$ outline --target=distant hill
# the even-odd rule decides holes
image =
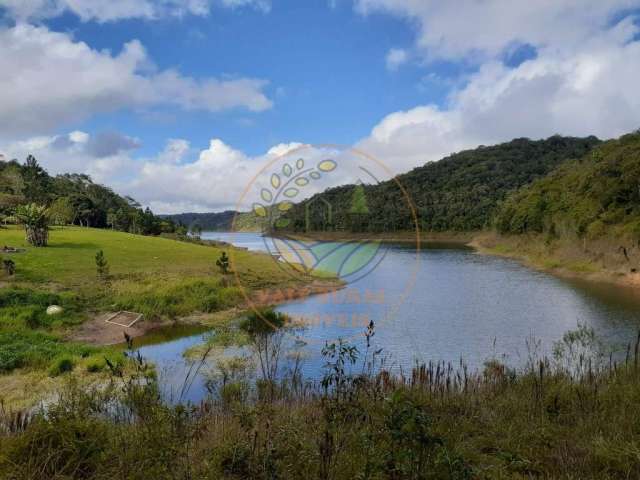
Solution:
[[[199,213],[185,213],[169,215],[163,215],[163,217],[169,219],[178,224],[181,224],[189,228],[197,224],[202,230],[209,231],[230,231],[235,217],[235,223],[234,227],[236,231],[261,231],[261,226],[254,215],[249,213],[238,212],[231,210],[221,212]]]
[[[604,236],[626,236],[635,242],[640,241],[640,131],[604,143],[578,159],[564,163],[548,175],[510,194],[497,211],[495,225],[499,233],[544,233],[554,237],[578,236],[594,239]]]
[[[595,137],[581,138],[554,136],[547,139],[535,141],[523,138],[489,147],[484,146],[450,155],[442,160],[425,164],[397,177],[408,193],[416,209],[421,229],[425,231],[471,231],[489,227],[498,205],[509,193],[546,175],[568,159],[581,158],[594,147],[602,143]],[[389,180],[376,185],[353,186],[349,185],[330,189],[319,195],[332,205],[332,218],[328,223],[323,202],[310,203],[309,219],[312,230],[383,232],[409,230],[414,228],[413,218],[404,196],[395,181]],[[286,215],[290,222],[287,228],[299,231],[305,229],[306,215],[304,206],[298,203]],[[358,212],[354,213],[354,204],[358,205]]]

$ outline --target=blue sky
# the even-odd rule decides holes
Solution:
[[[414,36],[408,20],[380,14],[365,17],[356,14],[346,1],[332,8],[325,0],[289,0],[274,4],[268,13],[251,8],[217,10],[209,17],[172,18],[157,22],[137,19],[113,23],[82,22],[71,13],[47,23],[53,30],[73,32],[74,38],[99,50],[108,49],[117,53],[132,38],[140,40],[159,69],[174,68],[196,78],[225,75],[266,79],[269,83],[264,92],[276,103],[273,109],[253,115],[242,109],[213,114],[208,112],[185,113],[167,109],[156,112],[160,118],[155,122],[152,115],[140,115],[130,112],[102,115],[78,127],[89,132],[105,129],[125,130],[131,135],[144,139],[141,152],[150,155],[162,147],[167,137],[187,138],[195,145],[206,147],[212,134],[252,155],[263,153],[272,145],[298,138],[311,143],[328,142],[350,144],[366,136],[375,122],[390,112],[411,108],[417,103],[444,103],[447,87],[435,82],[426,83],[421,80],[431,72],[445,76],[456,70],[454,66],[436,65],[425,68],[414,64],[392,72],[386,68],[385,55],[392,48],[412,45]]]
[[[336,143],[361,147],[400,172],[459,150],[519,137],[542,138],[555,134],[613,137],[640,127],[640,95],[636,86],[640,71],[637,0],[558,0],[554,2],[368,0],[0,0],[0,155],[20,159],[33,152],[51,172],[83,171],[161,212],[228,208],[241,185],[232,181],[212,190],[208,185],[220,182],[219,171],[244,172],[255,170],[271,153],[299,143]]]

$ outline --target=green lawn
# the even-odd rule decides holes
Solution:
[[[15,281],[39,282],[52,282],[71,287],[82,286],[96,281],[95,253],[103,249],[112,273],[117,278],[134,274],[142,274],[146,277],[154,275],[188,277],[219,276],[215,263],[221,252],[220,248],[156,237],[143,236],[107,230],[73,227],[51,229],[49,247],[35,249],[26,243],[23,230],[18,228],[0,228],[0,245],[26,248],[26,253],[4,254],[4,258],[12,258],[16,264]],[[262,278],[269,284],[280,281],[285,281],[289,278],[268,257],[234,249],[237,270],[253,285]]]

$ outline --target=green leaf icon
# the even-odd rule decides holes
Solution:
[[[271,177],[271,184],[273,188],[277,189],[280,185],[280,178],[277,174],[273,173]]]
[[[266,217],[267,216],[267,212],[264,206],[260,204],[256,203],[254,203],[253,208],[254,213],[258,216],[262,217]]]
[[[262,189],[261,194],[261,198],[266,202],[271,202],[271,201],[273,197],[271,191],[267,189]]]
[[[329,160],[325,160],[321,161],[318,165],[318,168],[320,171],[327,172],[333,171],[337,166],[337,164],[335,161],[331,160],[327,159]]]

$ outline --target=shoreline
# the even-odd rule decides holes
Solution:
[[[597,284],[605,284],[622,287],[640,294],[640,272],[624,271],[620,268],[612,268],[605,266],[598,266],[595,259],[587,255],[571,257],[567,255],[557,254],[557,250],[562,250],[562,245],[557,245],[553,248],[546,246],[541,238],[525,236],[518,236],[504,237],[492,232],[483,232],[477,234],[467,245],[472,248],[479,254],[508,258],[519,262],[528,268],[553,275],[559,278],[582,281]],[[543,249],[536,251],[537,247]]]
[[[113,324],[106,324],[105,321],[113,312],[104,312],[83,323],[79,328],[68,335],[67,340],[81,342],[91,345],[107,347],[125,344],[125,332],[130,338],[142,340],[166,329],[191,327],[214,328],[242,316],[252,309],[273,306],[299,299],[340,290],[346,286],[344,282],[329,280],[315,280],[307,284],[303,283],[253,291],[249,296],[249,301],[228,309],[210,313],[196,313],[173,320],[149,321],[143,319],[131,327],[125,327]]]

